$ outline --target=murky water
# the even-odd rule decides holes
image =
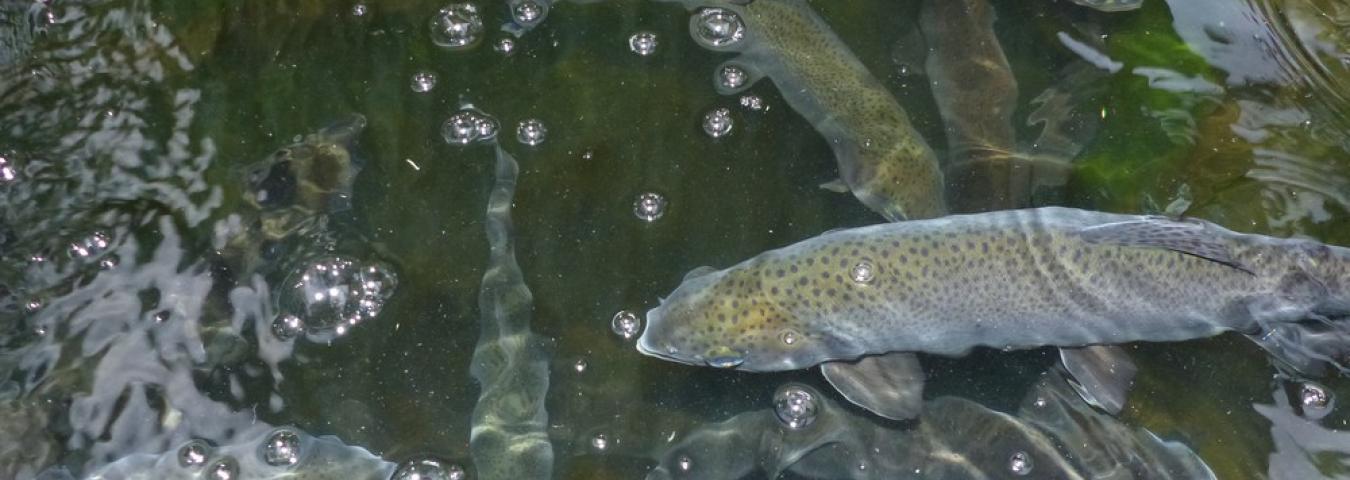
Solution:
[[[949,181],[945,205],[955,211],[1054,204],[1105,211],[1196,216],[1245,232],[1350,245],[1350,5],[1334,0],[990,0],[994,28],[944,38],[921,1],[808,2],[841,43],[801,42],[819,52],[768,44],[761,17],[741,19],[699,10],[718,1],[206,2],[44,0],[0,3],[0,478],[354,478],[1064,478],[1290,478],[1343,478],[1350,472],[1349,383],[1339,374],[1295,379],[1241,335],[1125,346],[1140,368],[1124,411],[1115,417],[1090,408],[1066,386],[1054,350],[978,351],[961,358],[925,357],[926,401],[919,420],[892,423],[850,405],[812,370],[756,375],[680,365],[639,354],[633,346],[646,312],[698,265],[724,266],[832,229],[884,221],[855,196],[821,188],[852,169],[870,161],[873,138],[918,139],[940,165],[1014,156],[1029,165],[1016,196]],[[895,98],[914,135],[880,117],[824,115],[869,95]],[[1001,47],[1011,79],[954,73],[992,47]],[[877,80],[866,93],[813,89],[812,79],[857,79],[854,63]],[[790,70],[803,64],[837,66],[824,72]]]

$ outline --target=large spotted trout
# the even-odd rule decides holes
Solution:
[[[824,365],[827,379],[856,403],[877,411],[865,398],[877,387],[898,388],[907,381],[922,381],[913,352],[959,356],[976,347],[1012,349],[1106,345],[1140,341],[1182,341],[1233,331],[1248,334],[1294,367],[1306,370],[1330,361],[1340,367],[1349,330],[1328,319],[1350,314],[1350,249],[1310,241],[1241,234],[1202,220],[1122,215],[1063,208],[1041,208],[944,217],[838,230],[759,255],[722,271],[704,267],[692,271],[667,299],[647,313],[648,326],[637,344],[642,353],[678,362],[751,371],[780,371]],[[918,412],[892,410],[890,417],[908,417]]]

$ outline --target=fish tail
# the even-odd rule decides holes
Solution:
[[[1342,374],[1350,374],[1350,316],[1337,318],[1319,317],[1311,321],[1278,323],[1269,327],[1259,334],[1248,336],[1256,343],[1272,355],[1280,366],[1287,367],[1302,375],[1309,376],[1324,376],[1331,370],[1335,370]]]

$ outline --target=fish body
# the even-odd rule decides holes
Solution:
[[[977,346],[1017,349],[1051,346],[1069,347],[1145,341],[1180,341],[1235,331],[1254,333],[1274,324],[1350,313],[1350,250],[1308,241],[1240,234],[1205,221],[1122,215],[1055,207],[954,216],[834,231],[760,255],[721,271],[697,270],[647,316],[648,327],[637,344],[640,352],[680,362],[759,371],[802,369],[825,362],[891,352],[919,352],[958,356]]]
[[[873,76],[829,26],[804,0],[718,1],[680,0],[690,9],[716,7],[734,12],[745,24],[745,38],[723,46],[704,46],[715,50],[739,52],[739,56],[727,62],[749,71],[752,78],[770,77],[787,103],[810,123],[830,144],[837,161],[842,184],[863,203],[889,220],[929,218],[945,214],[942,173],[934,152],[912,126],[905,111],[888,90]]]

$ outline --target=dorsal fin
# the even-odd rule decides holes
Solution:
[[[1093,243],[1152,248],[1161,248],[1202,258],[1233,267],[1248,273],[1253,273],[1251,269],[1239,262],[1217,232],[1210,231],[1208,222],[1192,219],[1174,220],[1163,217],[1148,217],[1143,219],[1112,223],[1083,228],[1077,232],[1085,241]]]
[[[718,270],[713,267],[704,265],[706,266],[700,266],[693,269],[686,273],[682,280],[682,281],[686,281],[712,273],[716,272]]]

